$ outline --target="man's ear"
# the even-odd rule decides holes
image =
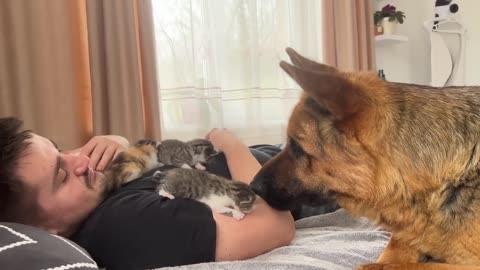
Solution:
[[[320,72],[326,72],[335,73],[339,71],[336,68],[323,64],[314,61],[304,57],[297,52],[293,49],[287,46],[286,51],[286,52],[289,56],[293,65],[304,69],[309,70]]]
[[[359,88],[354,85],[349,81],[337,73],[325,72],[317,72],[305,69],[289,64],[285,61],[281,61],[280,66],[285,72],[291,76],[306,93],[310,97],[323,108],[328,111],[334,121],[341,121],[351,116],[359,111],[361,106],[365,105],[366,99]]]

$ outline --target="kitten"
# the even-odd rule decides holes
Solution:
[[[209,157],[217,153],[210,141],[203,139],[195,139],[185,143],[178,140],[165,140],[160,143],[152,140],[145,139],[139,141],[133,146],[128,148],[127,151],[121,153],[116,156],[107,169],[105,173],[107,186],[107,191],[118,187],[139,177],[145,173],[155,168],[165,165],[169,165],[180,166],[186,168],[192,168],[189,166],[194,166],[199,169],[206,170],[200,163],[207,161]]]
[[[248,185],[242,182],[231,180],[211,174],[205,171],[193,170],[182,168],[176,168],[164,172],[156,171],[153,176],[160,183],[157,188],[159,195],[172,199],[179,197],[193,199],[206,204],[213,210],[219,213],[229,215],[238,220],[244,219],[245,213],[252,211],[254,203],[256,199],[256,194],[252,191]]]
[[[163,140],[158,146],[158,161],[163,164],[167,165],[171,165],[188,169],[194,167],[200,170],[205,170],[205,167],[200,163],[205,163],[209,158],[217,153],[214,149],[214,147],[211,142],[205,139],[195,139],[187,142],[183,142],[179,140],[170,139],[168,140]]]
[[[116,156],[105,171],[105,181],[107,186],[106,190],[108,191],[114,188],[117,188],[123,184],[127,183],[139,177],[145,173],[155,168],[162,166],[157,157],[158,147],[159,143],[152,140],[141,140],[134,144],[136,145],[130,147],[124,152],[122,152]]]

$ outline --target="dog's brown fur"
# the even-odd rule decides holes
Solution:
[[[252,188],[276,209],[290,209],[294,203],[308,197],[312,202],[312,196],[328,194],[335,196],[339,204],[355,216],[365,216],[377,224],[382,225],[392,233],[391,240],[376,264],[365,266],[361,269],[480,269],[480,230],[480,87],[453,87],[437,88],[425,86],[388,82],[378,79],[374,73],[364,72],[341,72],[331,67],[310,61],[288,47],[287,51],[294,65],[283,62],[279,65],[303,88],[304,93],[291,115],[287,131],[289,141],[283,151],[263,167],[252,184]]]

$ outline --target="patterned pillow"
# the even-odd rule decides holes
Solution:
[[[67,269],[86,269],[84,270],[98,269],[96,264],[84,250],[72,242],[59,236],[49,234],[45,231],[29,226],[13,223],[0,223],[0,263],[1,269],[10,269],[14,270],[19,269],[23,270],[34,269],[60,270]]]

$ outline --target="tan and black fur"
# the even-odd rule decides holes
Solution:
[[[315,204],[315,195],[328,194],[336,198],[339,204],[355,216],[366,216],[373,222],[383,226],[392,233],[391,240],[376,264],[365,266],[361,269],[480,269],[480,87],[448,87],[442,88],[389,82],[378,79],[373,72],[341,72],[331,67],[306,59],[288,47],[287,51],[294,65],[282,61],[280,65],[304,90],[303,95],[291,114],[287,131],[289,140],[283,151],[263,166],[250,186],[271,205],[278,209],[291,209],[295,204],[307,200]]]

